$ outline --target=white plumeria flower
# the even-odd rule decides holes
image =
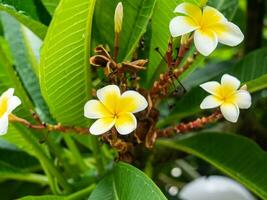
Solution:
[[[227,20],[224,15],[214,8],[209,6],[205,6],[202,11],[202,9],[196,5],[192,3],[182,3],[176,7],[174,12],[179,13],[184,15],[182,16],[178,16],[171,20],[170,25],[170,32],[173,37],[177,37],[194,31],[194,43],[197,49],[202,55],[207,56],[214,51],[217,46],[218,42],[227,45],[231,46],[235,46],[239,44],[244,40],[244,36],[239,27],[232,23]]]
[[[142,95],[135,91],[130,90],[125,92],[122,95],[118,86],[114,85],[109,85],[105,87],[97,90],[97,96],[99,100],[90,100],[85,104],[84,111],[84,116],[91,119],[99,119],[95,122],[94,122],[90,128],[90,133],[94,135],[100,135],[108,131],[115,125],[116,130],[122,135],[126,135],[130,133],[136,129],[137,125],[137,120],[133,114],[141,111],[145,109],[148,105],[147,101]]]
[[[239,89],[240,85],[240,81],[236,78],[230,75],[226,74],[224,74],[221,79],[221,84],[215,81],[208,82],[201,85],[199,86],[208,92],[212,94],[208,96],[202,101],[202,102],[200,106],[201,109],[209,109],[219,107],[225,119],[229,121],[234,123],[237,122],[239,115],[239,109],[248,109],[251,105],[251,96],[249,92],[243,88]]]
[[[255,200],[255,199],[242,185],[235,181],[227,177],[219,176],[211,176],[209,177],[200,177],[189,183],[184,186],[179,194],[179,198],[186,200]]]
[[[17,97],[12,95],[14,94],[14,88],[11,88],[9,89],[1,95],[0,100],[0,135],[3,135],[7,133],[8,127],[8,119],[13,110],[21,104],[21,100]]]

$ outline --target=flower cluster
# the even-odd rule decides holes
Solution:
[[[116,9],[114,18],[115,28],[115,43],[114,58],[101,46],[97,47],[96,51],[99,55],[91,57],[90,62],[96,66],[104,68],[105,74],[108,77],[111,84],[97,90],[96,93],[98,100],[94,99],[88,101],[84,107],[84,117],[97,120],[90,127],[89,132],[93,135],[101,135],[106,133],[115,131],[121,135],[127,135],[138,129],[137,121],[140,117],[133,114],[143,111],[148,107],[147,112],[143,112],[148,124],[143,124],[147,135],[151,135],[152,141],[161,136],[156,132],[157,112],[154,119],[149,119],[151,112],[156,101],[154,101],[156,94],[150,91],[145,91],[144,93],[131,83],[131,88],[136,88],[136,90],[127,90],[127,77],[125,74],[131,72],[131,75],[136,75],[138,71],[145,69],[146,60],[137,60],[130,62],[117,63],[119,38],[122,27],[123,15],[123,7],[120,2]],[[181,14],[170,21],[170,32],[173,37],[183,36],[181,45],[186,44],[186,40],[193,37],[196,48],[200,53],[206,56],[210,54],[216,47],[219,42],[231,46],[237,45],[243,40],[244,36],[238,27],[229,21],[217,10],[209,6],[204,6],[207,1],[203,0],[199,6],[192,3],[182,3],[176,7],[175,12]],[[237,122],[239,115],[239,109],[248,109],[251,105],[251,96],[244,86],[240,88],[240,80],[230,75],[226,74],[221,77],[221,83],[213,81],[200,85],[203,89],[210,93],[201,103],[201,109],[211,109],[220,107],[220,113],[217,112],[209,118],[204,117],[188,124],[181,124],[173,128],[163,130],[161,135],[168,135],[175,130],[177,133],[188,129],[188,127],[201,127],[205,124],[216,120],[223,115],[226,120],[233,122]],[[11,114],[14,109],[21,104],[20,99],[14,95],[14,89],[9,89],[0,96],[0,135],[7,133],[9,120],[20,122],[29,127],[41,129],[48,127],[44,125],[32,125],[27,121],[19,118]],[[52,127],[51,125],[49,130],[55,130],[69,131],[77,130],[81,132],[82,128],[71,128],[59,126]],[[161,77],[163,81],[167,80],[165,89],[168,90],[168,83],[172,81],[172,78],[178,79],[178,77],[169,77],[170,71]],[[169,52],[169,63],[173,64],[172,56],[172,52]],[[159,90],[163,88],[159,84],[154,84]],[[135,134],[135,136],[139,141],[142,136]],[[178,74],[181,74],[185,70],[180,70]],[[88,133],[88,128],[85,132]]]

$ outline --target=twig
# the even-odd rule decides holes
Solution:
[[[82,135],[85,134],[89,134],[89,130],[88,128],[72,127],[64,126],[60,124],[54,125],[44,123],[36,125],[31,123],[28,121],[24,119],[18,117],[14,115],[10,115],[9,117],[9,121],[14,122],[16,122],[21,124],[31,129],[42,130],[53,131],[57,131],[66,133],[67,132],[75,132]]]
[[[214,123],[221,119],[223,117],[220,111],[217,111],[207,117],[198,118],[197,120],[191,122],[185,123],[181,123],[175,126],[169,127],[165,129],[157,131],[157,137],[169,137],[175,134],[180,133],[185,133],[193,130],[196,129],[202,128],[204,126],[208,124]]]

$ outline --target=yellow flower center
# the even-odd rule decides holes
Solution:
[[[1,118],[4,114],[5,113],[7,112],[8,106],[8,99],[6,97],[2,97],[0,100],[0,116]]]
[[[232,85],[225,84],[220,86],[219,86],[215,92],[215,96],[223,102],[226,103],[236,104],[235,103],[237,99],[236,98],[236,89],[231,86]]]

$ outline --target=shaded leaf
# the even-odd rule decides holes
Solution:
[[[4,11],[16,18],[17,20],[26,26],[31,30],[38,36],[42,39],[44,39],[48,27],[38,21],[36,11],[35,5],[32,4],[34,3],[26,4],[24,3],[26,2],[18,1],[13,1],[7,0],[9,1],[2,1],[2,4],[0,1],[0,11]],[[29,16],[25,15],[26,13],[30,15]]]
[[[265,200],[267,197],[267,176],[266,172],[267,164],[267,153],[262,150],[255,142],[248,139],[247,138],[229,134],[213,133],[204,133],[200,134],[194,134],[179,138],[175,141],[169,140],[162,140],[157,143],[161,145],[183,151],[201,158],[214,166],[226,174],[235,179],[244,185]]]
[[[61,0],[42,0],[43,3],[46,8],[51,15],[53,15],[55,10],[58,5],[60,1]]]

